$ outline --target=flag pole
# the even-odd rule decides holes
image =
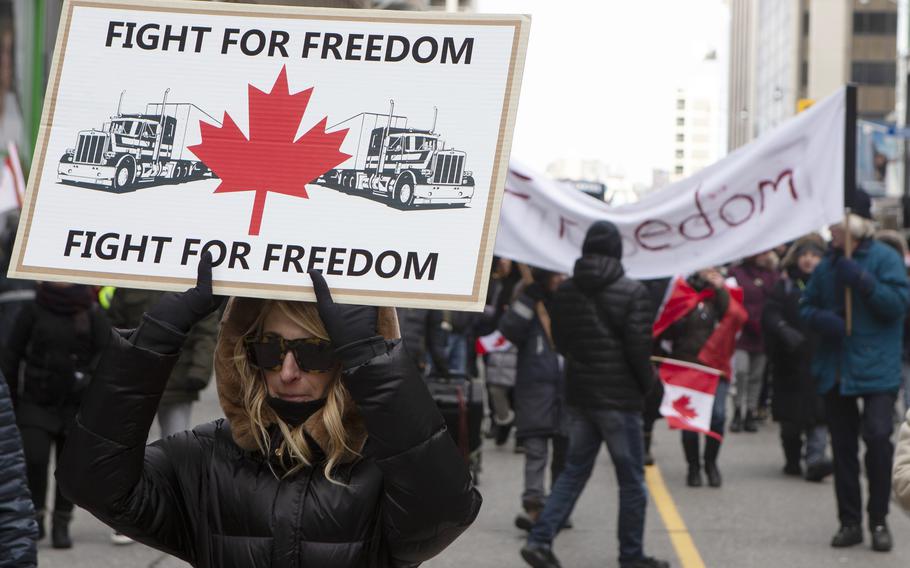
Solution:
[[[846,336],[851,336],[852,332],[852,290],[849,285],[844,287],[845,293],[844,301],[845,313],[845,328]],[[847,259],[852,259],[853,238],[850,228],[850,223],[851,207],[846,207],[845,212],[844,230],[845,234],[844,252]]]

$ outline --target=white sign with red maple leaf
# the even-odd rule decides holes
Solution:
[[[683,429],[703,433],[720,439],[722,437],[710,430],[710,425],[716,390],[720,376],[720,371],[692,363],[676,360],[662,358],[659,367],[659,375],[664,387],[664,394],[660,409],[661,415],[665,417],[669,426],[674,429]]]
[[[62,13],[60,39],[49,79],[48,95],[10,275],[16,277],[181,291],[193,282],[199,257],[205,250],[213,254],[216,293],[277,298],[312,299],[308,270],[322,270],[338,302],[482,310],[497,226],[529,27],[528,17],[312,9],[164,0],[69,0]]]

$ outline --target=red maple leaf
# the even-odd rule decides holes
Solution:
[[[313,91],[313,87],[294,94],[289,93],[286,68],[282,67],[271,91],[266,93],[249,84],[248,90],[249,106],[249,140],[245,137],[232,118],[225,111],[222,128],[200,121],[201,143],[188,148],[220,178],[221,182],[215,192],[255,191],[255,196],[249,230],[250,235],[259,235],[266,198],[269,191],[308,199],[305,186],[350,157],[339,149],[347,134],[347,129],[326,133],[326,117],[298,139],[294,139]]]
[[[684,418],[691,420],[697,416],[697,412],[691,405],[691,398],[687,395],[683,395],[673,401],[672,406],[674,410],[680,414]]]

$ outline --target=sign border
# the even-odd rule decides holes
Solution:
[[[114,286],[179,291],[195,285],[195,279],[163,276],[127,275],[84,270],[44,268],[24,264],[24,251],[28,243],[38,192],[38,181],[44,168],[49,138],[53,123],[63,60],[74,8],[103,8],[141,11],[219,15],[242,15],[251,17],[309,19],[333,21],[383,21],[397,23],[429,23],[433,24],[511,26],[514,31],[509,67],[503,98],[501,118],[491,178],[491,191],[487,203],[473,287],[470,295],[409,292],[382,292],[340,288],[332,288],[333,297],[341,303],[368,302],[373,305],[482,311],[485,301],[485,295],[507,172],[529,34],[530,16],[523,15],[474,14],[470,17],[440,13],[277,6],[258,6],[177,0],[64,0],[42,117],[24,203],[8,274],[12,278],[93,283],[100,279]],[[311,301],[316,299],[311,285],[265,284],[215,280],[212,285],[216,294],[232,296],[248,295],[252,289],[272,299]]]

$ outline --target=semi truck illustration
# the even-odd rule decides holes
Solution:
[[[191,126],[196,129],[201,117],[216,124],[221,123],[191,103],[168,103],[167,99],[170,89],[166,89],[161,103],[148,103],[143,114],[122,114],[121,109],[125,92],[121,92],[117,113],[99,129],[82,130],[78,133],[75,147],[66,150],[58,165],[58,180],[63,183],[93,186],[116,193],[132,190],[141,184],[160,183],[174,184],[209,176],[213,173],[187,149],[187,133]]]
[[[347,128],[348,132],[341,150],[352,157],[320,177],[316,183],[352,194],[383,198],[387,204],[404,209],[413,209],[423,205],[462,207],[470,203],[473,196],[475,183],[471,171],[466,171],[466,152],[445,148],[445,142],[435,130],[438,111],[434,109],[433,127],[428,130],[407,128],[407,117],[394,115],[394,99],[387,114],[364,112],[332,126],[329,131]]]

